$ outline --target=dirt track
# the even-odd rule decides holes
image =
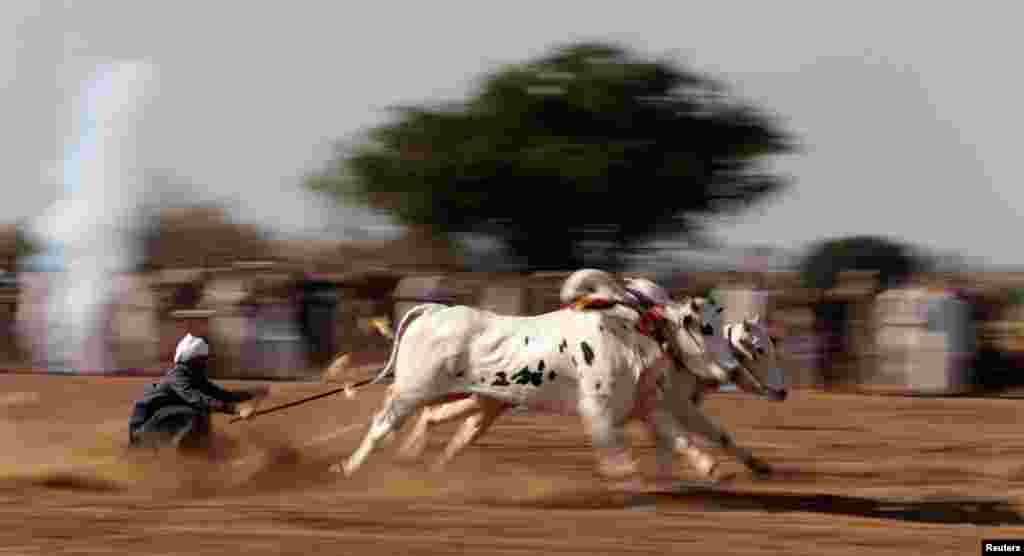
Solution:
[[[228,437],[234,464],[187,459],[141,459],[123,454],[129,406],[146,380],[47,376],[0,375],[0,435],[6,448],[0,455],[0,554],[311,554],[320,549],[325,554],[671,554],[979,554],[980,538],[1024,538],[1024,519],[1015,506],[1024,500],[1024,440],[1017,412],[1024,401],[863,397],[796,392],[787,403],[775,404],[740,394],[715,395],[707,410],[745,444],[779,468],[775,477],[758,481],[729,459],[724,465],[737,476],[717,488],[644,498],[609,494],[594,485],[590,449],[577,421],[566,417],[508,415],[443,477],[391,461],[390,447],[376,453],[365,475],[349,480],[325,472],[328,465],[352,451],[371,412],[380,401],[380,389],[365,391],[356,401],[335,396],[234,425],[219,415],[215,426]],[[275,384],[270,406],[324,390],[316,384]],[[636,429],[630,441],[646,465],[653,459],[650,442]],[[436,454],[454,427],[448,426],[433,436],[429,456]],[[679,478],[691,476],[679,462]]]

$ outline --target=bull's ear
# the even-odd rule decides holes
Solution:
[[[750,323],[746,320],[745,319],[742,323],[743,328],[744,332],[750,332],[751,330]]]

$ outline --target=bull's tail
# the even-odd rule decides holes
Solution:
[[[386,378],[394,376],[397,353],[402,336],[412,321],[421,316],[430,312],[446,308],[446,305],[435,303],[426,303],[414,307],[406,312],[393,334],[387,334],[391,330],[378,327],[382,334],[394,339],[388,362],[378,373],[374,378],[355,384],[345,384],[345,395],[350,399],[355,397],[356,389],[365,386],[376,384]]]
[[[391,329],[389,321],[386,317],[371,320],[370,325],[382,336],[389,339],[394,340],[395,336],[395,331]]]

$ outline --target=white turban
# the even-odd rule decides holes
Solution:
[[[178,344],[175,353],[174,364],[186,363],[197,357],[209,356],[209,347],[204,339],[192,336],[189,332]]]

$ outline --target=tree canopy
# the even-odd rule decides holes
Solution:
[[[365,140],[351,149],[342,149],[325,169],[308,178],[306,186],[392,212],[402,223],[427,227],[440,236],[453,238],[462,233],[482,233],[501,239],[514,255],[525,258],[533,269],[578,267],[587,262],[615,269],[620,261],[617,255],[655,237],[699,235],[704,215],[739,211],[784,190],[789,181],[764,167],[770,157],[795,151],[794,141],[771,116],[731,95],[719,81],[665,61],[643,59],[624,48],[611,44],[585,43],[562,47],[536,60],[504,67],[484,77],[479,90],[464,102],[441,106],[406,106],[395,108],[396,119],[370,130]],[[596,259],[584,259],[582,254],[595,244],[611,247]]]

